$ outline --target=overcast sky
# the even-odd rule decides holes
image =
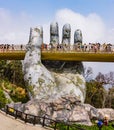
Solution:
[[[59,25],[60,34],[60,42],[61,40],[61,36],[62,36],[61,32],[62,28],[65,23],[69,23],[71,24],[72,34],[71,40],[73,44],[73,36],[74,32],[77,28],[82,30],[83,37],[83,41],[84,43],[95,42],[105,43],[103,42],[114,44],[114,0],[0,0],[0,43],[20,44],[25,44],[28,42],[29,34],[30,27],[41,25],[43,26],[44,34],[44,41],[45,43],[49,43],[49,31],[50,23],[54,21],[57,21]],[[93,68],[94,74],[95,76],[98,72],[107,73],[111,71],[114,71],[114,63],[100,63],[92,62],[87,62],[83,64],[86,66],[90,66]]]

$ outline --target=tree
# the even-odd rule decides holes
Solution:
[[[10,60],[12,61],[8,60],[7,61],[5,60],[1,60],[0,63],[0,76],[2,79],[6,79],[12,82],[13,83],[18,85],[21,86],[25,87],[24,76],[22,70],[22,65],[21,61],[17,60]]]
[[[114,108],[114,87],[110,88],[109,88],[107,96],[106,100],[107,98],[106,103],[106,107],[110,108]]]
[[[85,66],[84,71],[84,76],[86,80],[87,81],[91,80],[93,75],[93,72],[92,67],[88,67],[87,69]]]
[[[103,84],[106,83],[105,79],[105,75],[100,72],[99,72],[95,79],[96,81]]]
[[[4,90],[5,92],[7,91],[12,100],[18,102],[16,101],[26,102],[28,100],[27,91],[26,93],[26,88],[24,80],[24,76],[22,70],[22,65],[21,61],[17,60],[18,61],[14,60],[1,60],[0,63],[0,89],[1,87],[0,94],[0,99],[1,99],[0,101],[4,103],[5,104],[6,104],[7,98],[5,94],[4,95]]]
[[[114,86],[114,72],[110,72],[106,74],[105,75],[105,81],[106,83],[111,85]]]
[[[95,107],[99,108],[104,107],[103,101],[104,99],[105,94],[105,90],[102,85],[103,84],[101,84],[98,82],[94,80],[92,80],[86,83],[87,92],[86,90],[86,98],[85,102],[90,104]]]

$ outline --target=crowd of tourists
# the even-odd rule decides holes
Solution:
[[[25,46],[21,44],[21,45],[7,44],[0,44],[0,52],[13,51],[21,50],[25,50]]]
[[[43,44],[42,45],[42,50],[44,51],[48,51],[52,50],[53,52],[53,50],[58,51],[69,51],[84,52],[96,52],[94,53],[99,52],[114,52],[114,45],[110,44],[111,43],[105,44],[107,43],[102,44],[98,43],[88,43],[90,44],[83,43],[85,44],[77,43],[79,44],[69,45],[61,44],[55,45],[51,44],[53,45],[49,44],[51,45]]]
[[[102,52],[114,52],[114,45],[113,45],[109,43],[108,44],[104,43],[103,44],[97,43],[88,43],[90,44],[83,43],[85,44],[79,43],[77,43],[73,45],[67,44],[69,45],[63,44],[57,44],[59,45],[55,44],[42,44],[41,48],[43,52],[44,51],[66,51],[64,52],[69,51],[84,52],[95,52],[93,53]],[[25,50],[26,50],[26,49],[25,45],[19,44],[21,45],[7,44],[0,44],[0,52],[12,51]]]

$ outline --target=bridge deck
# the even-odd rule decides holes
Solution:
[[[102,52],[103,53],[99,52],[101,53],[96,52],[98,53],[88,52],[90,53],[86,52],[66,52],[60,51],[62,52],[58,51],[54,52],[47,51],[43,51],[41,57],[42,60],[56,60],[71,61],[84,61],[99,62],[114,62],[114,53],[106,53],[106,52],[104,53]],[[17,51],[9,52],[5,51],[7,52],[0,52],[0,59],[3,60],[23,60],[25,55],[25,51]]]

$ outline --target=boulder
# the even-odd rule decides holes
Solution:
[[[91,119],[96,120],[101,119],[100,116],[100,115],[97,108],[94,107],[89,104],[83,104],[83,105],[85,109],[88,113],[90,119],[93,120]]]
[[[55,99],[48,101],[40,101],[36,99],[34,99],[25,104],[24,108],[25,110],[24,112],[28,114],[36,115],[41,116],[45,116],[54,120],[56,120],[64,122],[76,123],[88,125],[92,125],[92,124],[89,117],[88,113],[79,99],[74,95],[68,96],[70,95],[67,95],[60,98],[56,99]]]
[[[101,119],[105,119],[103,118],[107,117],[109,121],[113,121],[114,119],[114,109],[110,108],[104,108],[100,109],[99,107],[98,111],[100,120]]]

